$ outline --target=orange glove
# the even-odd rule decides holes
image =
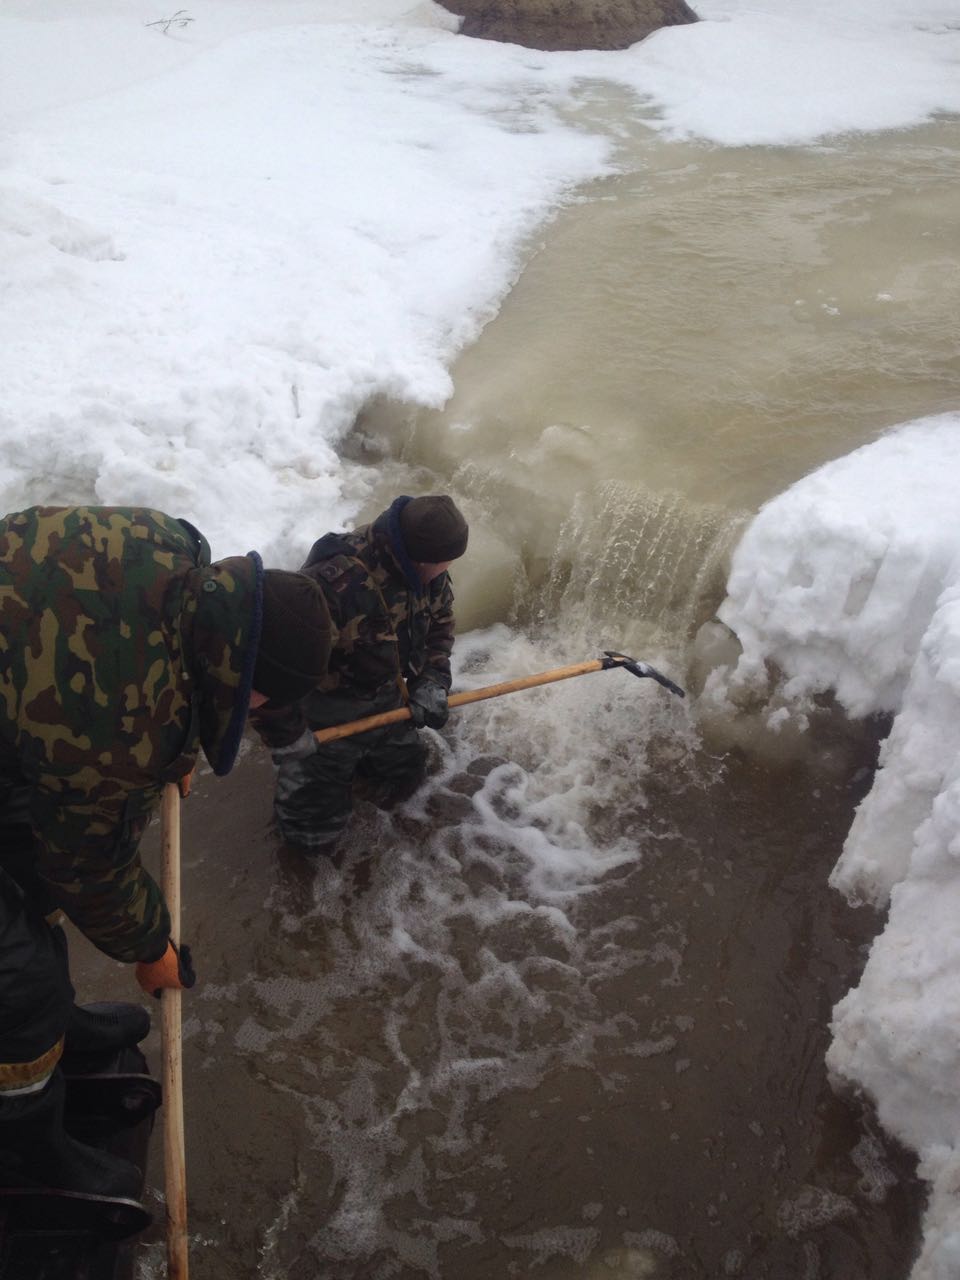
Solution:
[[[159,998],[162,989],[188,989],[194,986],[196,979],[189,947],[182,943],[179,949],[169,940],[165,953],[158,959],[151,962],[138,962],[136,966],[136,977],[139,984],[146,994]]]

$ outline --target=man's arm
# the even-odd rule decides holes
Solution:
[[[430,595],[430,617],[426,640],[426,651],[422,670],[408,679],[409,711],[414,725],[419,729],[425,726],[436,729],[442,728],[448,719],[449,711],[447,696],[452,682],[450,660],[454,638],[453,593],[449,577],[446,573],[434,581]]]
[[[449,575],[445,573],[437,581],[437,585],[431,593],[430,608],[430,622],[427,635],[425,666],[419,678],[429,680],[440,685],[444,690],[449,691],[452,681],[450,660],[455,638],[454,595]]]
[[[279,707],[272,707],[267,703],[250,711],[249,718],[251,725],[258,734],[266,747],[272,752],[285,753],[286,749],[297,743],[308,730],[306,714],[302,703],[287,704]]]
[[[31,816],[38,847],[37,870],[57,903],[71,920],[99,949],[118,961],[153,961],[164,955],[170,936],[170,919],[159,886],[140,864],[139,841],[160,797],[153,788],[82,803],[60,804],[57,793],[40,787],[34,793]]]

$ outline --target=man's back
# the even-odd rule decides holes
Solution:
[[[209,557],[205,542],[194,529],[159,512],[128,508],[34,508],[7,516],[0,524],[0,733],[16,749],[29,775],[65,778],[94,766],[99,776],[142,780],[149,759],[174,757],[189,726],[189,697],[180,678],[182,598],[186,573]]]

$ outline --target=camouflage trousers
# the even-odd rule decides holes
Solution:
[[[284,841],[313,853],[329,851],[349,822],[352,813],[355,784],[361,783],[366,794],[376,803],[387,804],[412,793],[424,778],[427,754],[415,728],[408,721],[321,745],[313,755],[297,760],[286,760],[278,767],[274,807],[277,824]],[[307,702],[308,721],[312,729],[320,729],[391,710],[400,704],[395,690],[387,697],[366,701],[334,695],[313,695]]]

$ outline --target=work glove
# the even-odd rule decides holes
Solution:
[[[418,729],[426,726],[436,729],[442,728],[449,716],[447,691],[433,680],[422,680],[416,684],[408,687],[409,699],[409,709],[412,721]]]
[[[166,951],[159,959],[151,962],[138,962],[136,966],[136,977],[139,984],[146,994],[159,998],[162,989],[189,989],[195,985],[196,978],[189,946],[182,944],[179,948],[169,939]]]
[[[295,760],[302,760],[314,754],[318,749],[318,744],[312,731],[307,727],[295,741],[286,746],[271,749],[271,757],[275,766],[279,768],[285,763]]]

